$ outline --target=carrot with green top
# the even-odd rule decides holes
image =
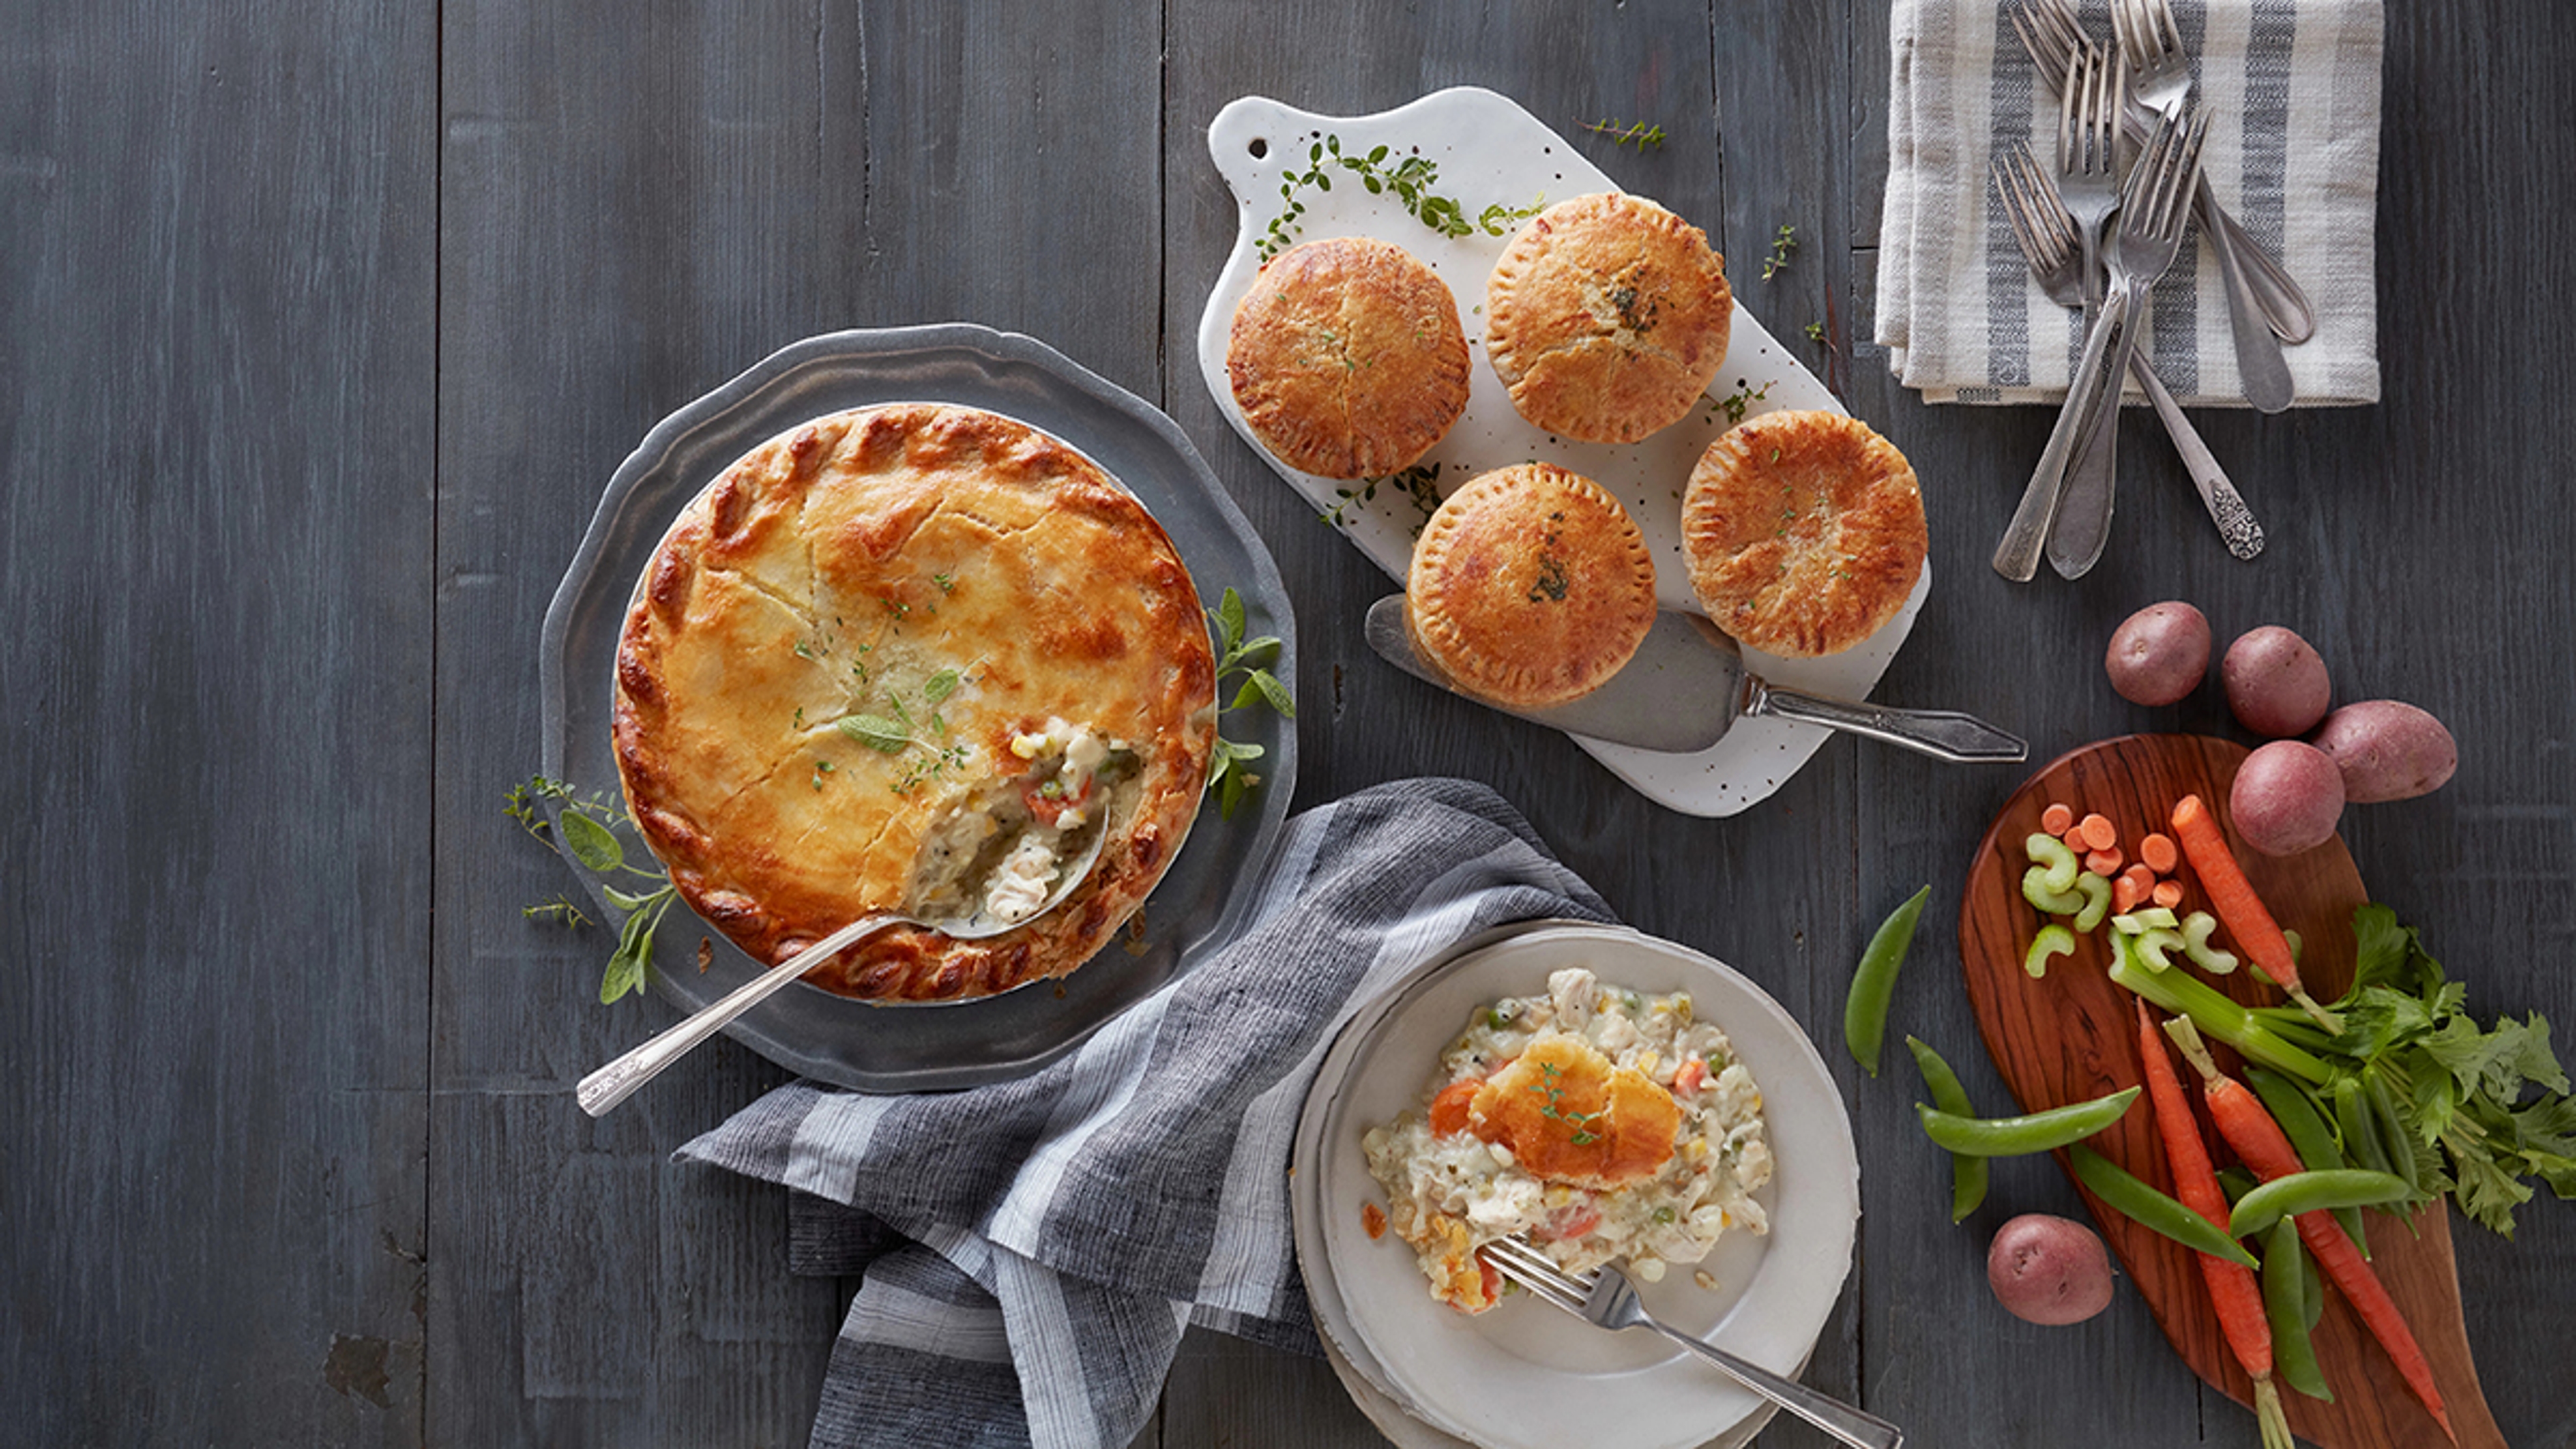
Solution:
[[[2178,1199],[2224,1232],[2230,1209],[2191,1114],[2185,1093],[2143,999],[2137,1001],[2138,1032],[2152,1114],[2164,1148]],[[2239,1264],[2204,1253],[2195,1254],[2211,1296],[2223,1334],[2252,1381],[2260,1435],[2266,1449],[2289,1449],[2293,1442],[2273,1376],[2273,1343],[2260,1285],[2252,1272]]]
[[[2295,1217],[2300,1237],[2325,1275],[2335,1284],[2394,1363],[2400,1375],[2455,1444],[2457,1440],[2430,1365],[2384,1285],[2326,1210],[2313,1210]],[[2165,1028],[2203,1079],[2204,1097],[2216,1126],[2244,1164],[2266,1182],[2302,1171],[2303,1165],[2289,1139],[2249,1088],[2218,1070],[2188,1018],[2175,1018]]]
[[[2313,1000],[2303,988],[2288,940],[2245,876],[2212,813],[2197,795],[2187,795],[2175,805],[2170,819],[2176,838],[2209,898],[2211,907],[2253,965],[2329,1032],[2340,1033],[2342,1025],[2339,1017]]]

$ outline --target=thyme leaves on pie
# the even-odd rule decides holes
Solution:
[[[599,993],[603,1005],[643,989],[656,930],[677,894],[665,873],[629,864],[617,830],[634,828],[633,817],[601,791],[583,795],[564,783],[538,774],[506,793],[503,811],[534,838],[552,845],[557,839],[542,806],[549,800],[557,805],[562,845],[583,868],[608,879],[631,875],[660,883],[656,889],[640,894],[623,890],[603,879],[600,892],[611,905],[626,913],[620,928],[619,943],[604,972]],[[558,921],[576,928],[590,924],[588,917],[559,894],[554,901],[522,908],[523,917]]]
[[[1283,206],[1255,247],[1265,263],[1290,246],[1301,232],[1306,205],[1298,196],[1303,187],[1330,192],[1336,171],[1351,174],[1370,195],[1392,195],[1410,215],[1446,237],[1461,238],[1479,232],[1499,238],[1543,208],[1543,197],[1525,209],[1492,202],[1471,220],[1458,200],[1433,192],[1439,176],[1437,163],[1417,154],[1390,160],[1390,147],[1380,144],[1365,155],[1344,154],[1338,135],[1329,134],[1309,146],[1308,170],[1289,170],[1279,187]]]
[[[1275,657],[1283,642],[1276,636],[1246,637],[1248,611],[1237,589],[1228,586],[1213,614],[1219,648],[1216,687],[1221,697],[1230,679],[1240,677],[1243,682],[1234,699],[1220,707],[1220,731],[1214,742],[1208,788],[1218,792],[1221,816],[1229,820],[1244,796],[1262,784],[1262,777],[1242,767],[1266,755],[1266,747],[1257,743],[1228,740],[1222,733],[1222,715],[1265,705],[1285,719],[1295,720],[1293,693],[1264,666]]]

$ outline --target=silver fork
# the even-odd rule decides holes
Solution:
[[[2281,265],[2207,190],[2195,200],[2204,230],[2222,233],[2269,328],[2283,341],[2295,345],[2309,340],[2315,329],[2314,311],[2305,295]],[[2066,74],[2072,48],[2088,40],[2069,0],[2020,0],[2010,19],[2041,80],[2054,86]],[[2156,118],[2143,101],[2133,101],[2123,116],[2123,130],[2132,143],[2143,143]]]
[[[2051,300],[2072,311],[2082,309],[2079,241],[2048,174],[2024,146],[2017,144],[1993,160],[1992,172],[2009,226],[2036,282]],[[2155,408],[2230,554],[2249,561],[2260,553],[2266,541],[2261,527],[2205,443],[2181,409],[2143,351],[2132,354],[2130,369]]]
[[[1900,1449],[1905,1437],[1899,1427],[1810,1389],[1657,1320],[1644,1309],[1630,1280],[1614,1265],[1577,1275],[1567,1274],[1535,1247],[1517,1237],[1488,1243],[1480,1252],[1498,1272],[1553,1306],[1608,1329],[1648,1328],[1701,1356],[1740,1383],[1843,1442],[1861,1449]]]
[[[2199,121],[2169,115],[2159,126],[2123,185],[2120,226],[2110,258],[2110,276],[2116,285],[2092,327],[2056,426],[1991,563],[1998,573],[2019,582],[2032,578],[2043,550],[2063,577],[2078,578],[2097,561],[2107,536],[2111,501],[2110,475],[2079,477],[2063,465],[2083,432],[2117,428],[2118,382],[2134,350],[2135,328],[2129,324],[2148,286],[2169,266],[2177,249],[2205,126]]]
[[[2108,260],[2114,292],[2105,301],[2101,321],[2114,335],[2089,378],[2098,393],[2093,427],[2104,432],[2117,431],[2120,381],[2134,356],[2149,289],[2176,257],[2198,178],[2208,114],[2177,111],[2166,114],[2132,168],[2122,192],[2118,231]],[[2113,478],[2078,471],[2069,477],[2065,502],[2046,542],[2050,565],[2066,579],[2081,578],[2098,561],[2106,545],[2114,499]]]
[[[2236,248],[2225,227],[2202,226],[2202,234],[2209,243],[2227,293],[2233,345],[2246,398],[2256,410],[2270,415],[2285,410],[2294,399],[2294,386],[2280,345],[2249,286]],[[2137,99],[2151,110],[2161,113],[2188,106],[2193,85],[2177,19],[2167,0],[2111,0],[2116,42],[2134,77]],[[2204,172],[2194,199],[2204,217],[2218,210]]]

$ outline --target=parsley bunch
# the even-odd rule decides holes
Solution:
[[[2514,1209],[2535,1195],[2525,1178],[2538,1178],[2561,1199],[2576,1198],[2576,1102],[2569,1099],[2569,1081],[2550,1047],[2548,1023],[2536,1012],[2521,1022],[2507,1016],[2484,1029],[2466,1009],[2464,985],[2448,980],[2413,928],[2401,926],[2391,908],[2373,903],[2355,911],[2356,963],[2354,987],[2333,1006],[2344,1026],[2320,1054],[2336,1069],[2330,1096],[2362,1095],[2373,1116],[2399,1129],[2375,1135],[2391,1170],[2413,1182],[2424,1200],[2446,1192],[2465,1215],[2510,1239]],[[2369,1150],[2347,1129],[2346,1154]]]
[[[618,945],[607,966],[599,993],[603,1005],[643,989],[656,929],[677,894],[665,873],[628,864],[615,828],[634,826],[633,818],[599,791],[582,797],[566,784],[537,774],[505,795],[504,812],[533,837],[553,844],[540,801],[553,800],[559,805],[563,844],[583,867],[603,876],[630,874],[661,883],[658,888],[640,896],[603,883],[602,893],[615,907],[626,912]],[[576,926],[589,924],[586,916],[559,894],[553,901],[522,909],[529,919],[552,919]]]
[[[1232,702],[1222,706],[1219,715],[1265,703],[1285,719],[1295,720],[1294,698],[1287,687],[1264,668],[1282,645],[1278,636],[1245,637],[1247,622],[1245,605],[1237,590],[1228,586],[1213,614],[1218,636],[1217,690],[1222,694],[1230,678],[1240,676],[1244,681]],[[1261,758],[1267,751],[1263,745],[1228,740],[1220,733],[1215,742],[1208,788],[1218,791],[1221,815],[1229,819],[1244,795],[1261,784],[1261,776],[1242,769],[1243,763]]]

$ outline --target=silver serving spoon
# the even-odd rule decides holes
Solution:
[[[1048,896],[1037,911],[1011,921],[986,916],[980,906],[963,917],[922,918],[893,912],[871,914],[836,931],[583,1078],[575,1095],[582,1109],[594,1118],[605,1114],[647,1082],[744,1013],[845,948],[894,925],[909,925],[936,931],[959,940],[985,939],[1032,922],[1060,905],[1091,872],[1100,856],[1108,834],[1104,824],[1091,827],[1083,852],[1062,865]]]
[[[1527,709],[1497,705],[1461,688],[1414,651],[1405,623],[1405,595],[1382,597],[1367,612],[1364,633],[1370,648],[1404,672],[1497,710],[1574,734],[1663,753],[1694,754],[1720,741],[1739,717],[1777,717],[1863,735],[1942,759],[1960,762],[2019,761],[2027,757],[2026,742],[1973,716],[1955,712],[1911,710],[1817,698],[1772,686],[1745,668],[1737,643],[1699,616],[1664,610],[1630,662],[1598,690],[1566,705]]]

